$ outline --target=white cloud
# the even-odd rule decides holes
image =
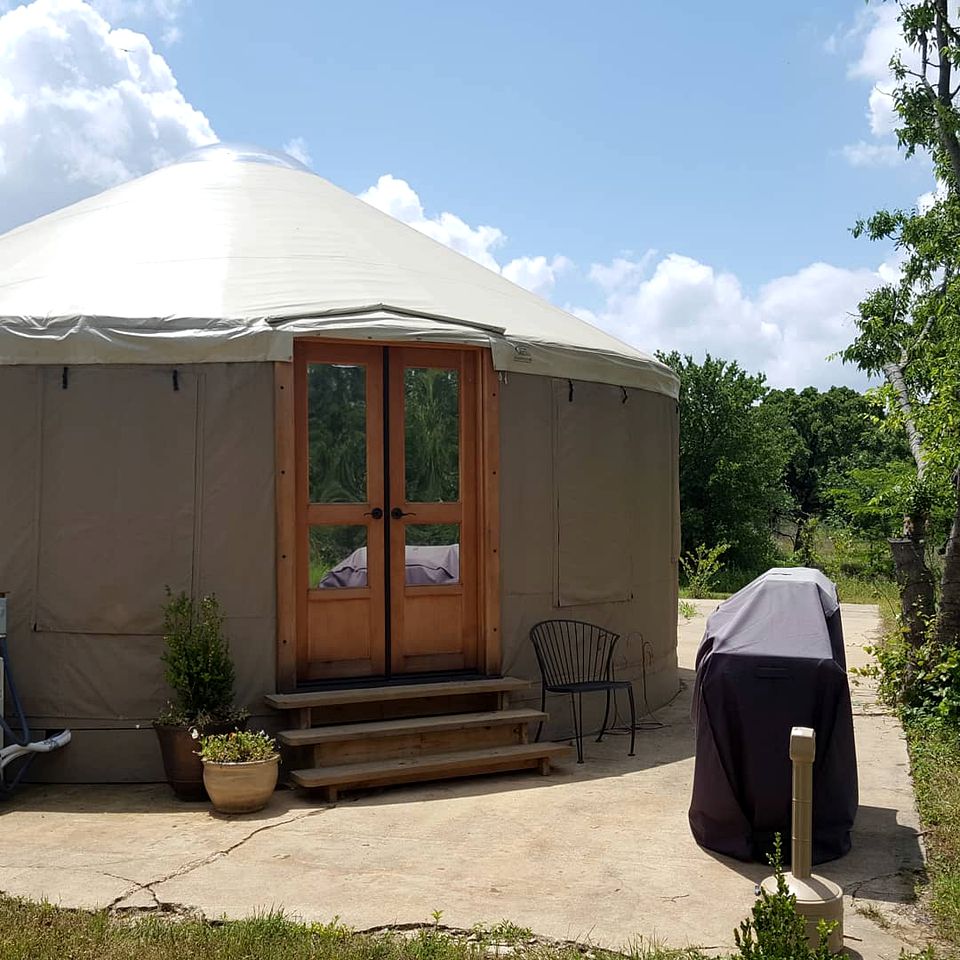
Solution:
[[[38,0],[0,16],[0,231],[151,170],[203,144],[217,140],[207,117],[185,100],[168,65],[143,34],[124,28],[113,28],[101,14],[81,0]]]
[[[145,23],[155,22],[160,26],[162,43],[173,45],[182,38],[182,31],[178,25],[178,21],[190,0],[87,0],[105,19],[112,23]]]
[[[843,148],[842,154],[854,166],[893,165],[900,158],[893,135],[899,122],[892,95],[895,83],[889,64],[897,54],[909,68],[916,69],[920,66],[917,51],[905,45],[897,18],[900,9],[897,3],[873,3],[859,14],[850,29],[841,36],[834,34],[827,47],[832,52],[842,50],[855,52],[847,70],[848,77],[853,80],[865,81],[870,84],[866,114],[871,134],[877,139],[872,143],[863,141]]]
[[[649,270],[649,257],[632,260],[620,258],[609,264],[593,264],[589,274],[604,296],[604,305],[598,310],[574,309],[578,315],[644,350],[674,350],[700,357],[707,352],[726,359],[735,359],[748,371],[764,370],[771,384],[778,387],[815,385],[823,388],[836,383],[862,387],[866,381],[860,372],[825,358],[850,343],[855,333],[851,315],[864,294],[882,280],[879,271],[843,269],[820,262],[764,284],[754,297],[747,294],[736,276],[678,254],[668,254]]]
[[[941,181],[937,181],[935,188],[921,195],[917,198],[916,205],[919,212],[925,213],[931,209],[936,202],[946,199],[947,195],[947,189],[946,184]]]
[[[861,13],[850,37],[860,40],[862,44],[859,55],[848,67],[848,77],[865,80],[873,85],[868,102],[868,117],[872,134],[882,136],[892,133],[897,123],[892,97],[893,81],[889,65],[892,58],[899,54],[908,65],[915,66],[916,52],[905,47],[898,21],[899,5],[890,3],[872,5]]]
[[[638,259],[630,259],[631,255],[627,254],[616,258],[608,265],[598,264],[592,264],[589,273],[589,278],[608,294],[618,291],[623,292],[634,288],[642,283],[646,276],[648,267],[656,256],[656,250],[648,250]]]
[[[513,282],[542,297],[549,298],[553,291],[558,277],[573,268],[572,262],[566,257],[558,255],[549,260],[542,256],[515,258],[502,267],[502,275]]]
[[[283,146],[283,151],[307,167],[312,167],[312,158],[306,140],[302,137],[294,137],[287,141]]]
[[[560,254],[550,259],[542,255],[517,257],[502,265],[493,254],[506,240],[506,235],[498,228],[484,225],[472,227],[455,214],[444,212],[432,217],[427,217],[420,197],[407,181],[385,173],[376,183],[358,196],[367,203],[505,277],[511,281],[543,297],[550,297],[559,276],[573,268],[572,262]]]
[[[449,212],[442,212],[437,216],[428,218],[418,195],[406,181],[386,173],[379,178],[376,184],[360,194],[360,198],[375,207],[449,247],[498,272],[501,268],[491,252],[505,241],[505,235],[497,228],[483,225],[473,228],[459,217]]]
[[[844,146],[842,150],[843,155],[852,166],[862,167],[895,166],[904,160],[895,143],[871,143],[860,140],[858,143]]]

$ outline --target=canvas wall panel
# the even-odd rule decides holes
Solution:
[[[163,680],[161,620],[164,587],[216,593],[221,600],[237,674],[237,702],[251,710],[258,724],[275,722],[264,715],[263,694],[274,690],[276,647],[274,501],[273,369],[271,364],[213,364],[179,369],[175,392],[170,368],[70,368],[64,391],[61,368],[0,367],[0,442],[9,454],[0,475],[0,590],[10,593],[10,649],[19,690],[35,731],[69,726],[79,734],[74,744],[34,765],[30,776],[55,782],[144,780],[160,776],[159,755],[150,723],[171,695]]]
[[[217,595],[227,618],[225,628],[237,670],[237,702],[254,711],[262,710],[263,695],[275,691],[276,634],[273,368],[268,364],[228,364],[204,368],[202,386],[200,459],[203,469],[198,524],[200,535],[197,549],[198,593]]]
[[[665,572],[673,570],[676,559],[674,530],[679,530],[674,491],[677,486],[676,455],[672,426],[676,419],[676,403],[670,399],[636,392],[639,401],[631,412],[627,433],[627,453],[624,460],[624,476],[627,481],[627,500],[631,504],[630,535],[636,546],[631,549],[635,579],[640,582],[651,582],[664,577]],[[642,549],[642,544],[657,544],[657,551]],[[642,509],[636,509],[637,502],[642,504]]]
[[[501,525],[503,671],[535,683],[523,703],[539,703],[539,672],[529,640],[529,629],[541,619],[571,617],[601,624],[621,634],[616,660],[617,677],[632,680],[639,705],[645,680],[649,708],[655,709],[676,695],[679,686],[677,663],[677,576],[676,547],[679,518],[677,503],[677,408],[674,400],[642,391],[629,391],[616,429],[627,433],[620,450],[605,440],[606,456],[616,460],[615,472],[623,473],[626,504],[621,520],[628,535],[614,538],[601,548],[605,557],[631,573],[625,600],[597,600],[572,606],[558,606],[555,586],[559,543],[555,446],[539,446],[521,421],[551,420],[558,403],[569,402],[569,383],[512,375],[501,389]],[[601,422],[610,398],[601,394],[580,410],[581,422]],[[585,430],[566,439],[568,453],[586,453],[597,448]],[[557,701],[548,735],[562,735],[568,731],[567,705]],[[579,490],[587,499],[585,513],[599,509],[586,475],[566,491]],[[586,384],[574,383],[574,397],[586,401]],[[542,478],[539,485],[532,478],[526,486],[516,483],[516,477]],[[554,548],[548,557],[542,545],[548,540]],[[623,396],[618,387],[613,397],[619,404]],[[550,567],[552,577],[542,575]]]
[[[544,377],[510,375],[501,388],[500,447],[509,454],[509,466],[502,469],[501,526],[504,531],[522,530],[524,536],[510,539],[510,549],[501,550],[501,574],[511,593],[520,595],[549,593],[554,589],[556,532],[554,522],[555,502],[551,399],[552,381]]]
[[[162,639],[156,635],[131,635],[33,632],[11,640],[11,657],[24,708],[29,717],[41,717],[51,721],[50,726],[67,726],[78,720],[105,720],[149,724],[158,714],[169,698],[159,659],[163,648]]]
[[[630,428],[640,420],[636,407],[643,407],[642,402],[629,406],[630,395],[617,387],[591,383],[554,381],[554,446],[557,523],[557,600],[559,606],[630,600],[633,592],[632,541],[636,536],[640,505],[647,507],[648,493],[641,461],[650,454],[636,435],[644,431]]]
[[[40,388],[39,370],[35,367],[10,367],[0,372],[0,519],[0,592],[8,594],[8,630],[12,644],[28,642],[33,620],[37,546],[36,518],[38,506],[37,488],[41,431],[39,426]]]
[[[177,390],[170,369],[70,368],[66,390],[58,367],[43,370],[42,466],[37,581],[37,628],[45,632],[136,635],[160,632],[163,588],[190,589],[193,571],[197,378],[190,370],[179,370]]]
[[[275,617],[275,537],[273,372],[271,364],[229,364],[208,368],[203,375],[201,452],[202,480],[199,515],[200,540],[197,552],[200,594],[216,593],[230,618],[268,619]]]

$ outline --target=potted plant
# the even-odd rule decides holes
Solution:
[[[166,776],[177,797],[183,800],[204,800],[203,769],[197,750],[199,737],[207,733],[224,733],[245,725],[246,714],[233,706],[235,673],[227,641],[223,634],[223,615],[217,597],[207,595],[196,602],[184,592],[175,596],[167,587],[167,602],[164,607],[165,679],[176,695],[154,724],[160,745]]]
[[[248,813],[260,810],[267,804],[277,784],[279,754],[274,740],[263,731],[234,731],[226,734],[209,734],[200,738],[200,756],[203,766],[203,781],[214,808],[221,813]]]

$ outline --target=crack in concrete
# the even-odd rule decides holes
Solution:
[[[850,896],[854,900],[858,898],[860,889],[869,884],[878,881],[896,878],[906,881],[911,874],[915,874],[919,871],[909,868],[902,868],[893,872],[878,875],[854,881],[846,885],[843,890],[844,895]]]
[[[310,809],[292,817],[258,827],[225,848],[216,850],[207,856],[190,861],[169,873],[144,883],[137,882],[131,879],[104,872],[104,875],[130,882],[132,886],[124,890],[107,905],[107,911],[126,910],[135,910],[144,908],[124,908],[119,906],[126,899],[136,893],[142,891],[149,893],[159,911],[194,915],[202,917],[202,913],[185,905],[161,900],[158,896],[154,888],[167,882],[185,876],[230,854],[259,834],[324,813],[326,809]]]

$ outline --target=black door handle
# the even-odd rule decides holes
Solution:
[[[415,514],[411,512],[407,512],[403,511],[400,507],[394,507],[391,511],[391,516],[394,520],[398,520],[405,516],[410,516]]]
[[[378,507],[374,507],[370,512],[364,513],[364,516],[369,516],[376,520],[382,519],[384,514],[382,508]]]

